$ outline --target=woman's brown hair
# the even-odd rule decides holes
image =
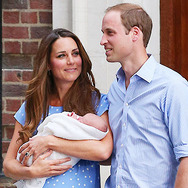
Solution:
[[[24,142],[28,141],[29,137],[31,137],[42,117],[43,121],[48,114],[48,111],[50,103],[50,97],[54,94],[58,96],[57,90],[53,78],[53,76],[48,69],[48,65],[50,64],[50,57],[53,43],[60,37],[69,37],[73,39],[77,44],[82,61],[82,70],[80,76],[75,81],[64,97],[63,106],[64,111],[73,111],[79,115],[83,115],[89,112],[96,113],[96,106],[98,103],[100,98],[100,94],[99,90],[95,86],[95,82],[93,74],[91,70],[92,66],[90,59],[78,37],[73,33],[65,29],[58,28],[54,30],[49,34],[45,36],[42,40],[35,58],[33,69],[33,73],[32,78],[28,83],[28,88],[26,92],[26,109],[25,107],[26,115],[26,121],[23,129],[19,132],[20,138]]]

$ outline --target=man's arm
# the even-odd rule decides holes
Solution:
[[[188,186],[188,157],[185,157],[180,159],[180,164],[178,170],[177,176],[176,177],[175,188],[187,188]]]

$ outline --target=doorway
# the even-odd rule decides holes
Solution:
[[[186,0],[160,0],[160,44],[161,52],[160,50],[161,64],[162,64],[167,66],[178,72],[184,77],[188,80],[188,26],[188,1]]]

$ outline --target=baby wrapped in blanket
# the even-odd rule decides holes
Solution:
[[[38,132],[36,136],[42,136],[53,135],[62,138],[72,140],[90,140],[88,139],[100,140],[105,137],[108,132],[108,130],[106,122],[100,117],[94,114],[89,113],[83,116],[78,116],[73,112],[61,112],[63,113],[54,114],[49,116],[40,124],[38,128]],[[46,181],[47,177],[43,177],[45,178],[38,178],[27,180],[21,180],[16,182],[15,185],[19,188],[42,188]],[[71,157],[71,161],[69,161],[63,164],[75,166],[74,165],[81,159],[74,157],[65,155],[61,153],[54,151],[53,152],[48,158],[47,156],[47,160],[55,159],[59,159],[67,157]],[[32,164],[33,156],[30,156],[30,157],[28,161],[27,166],[30,166]],[[20,154],[18,150],[17,156],[17,160],[19,160]]]

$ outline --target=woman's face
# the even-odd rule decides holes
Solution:
[[[77,44],[76,43],[73,39],[69,37],[63,38],[62,37],[58,39],[53,43],[52,48],[50,59],[50,63],[49,67],[52,72],[54,79],[55,83],[58,84],[68,84],[72,85],[77,78],[78,78],[81,73],[82,69],[82,61]]]

